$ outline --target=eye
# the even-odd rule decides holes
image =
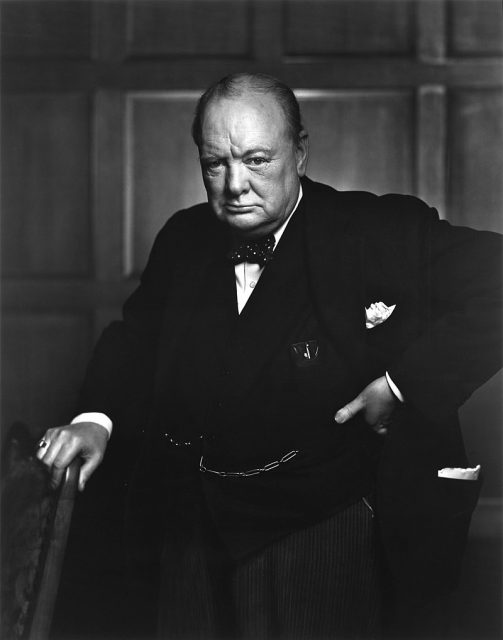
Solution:
[[[212,171],[213,171],[217,170],[221,165],[222,167],[222,160],[218,159],[205,159],[202,164],[205,170]]]
[[[252,165],[253,166],[261,166],[267,163],[268,163],[268,159],[264,157],[258,156],[254,156],[256,157],[248,158],[247,163]]]

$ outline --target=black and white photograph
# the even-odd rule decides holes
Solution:
[[[4,640],[499,640],[503,635],[503,11],[502,0],[0,0],[1,336],[1,559],[0,637]]]

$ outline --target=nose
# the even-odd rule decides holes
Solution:
[[[234,197],[238,197],[249,190],[249,183],[245,165],[244,167],[241,163],[236,163],[228,166],[226,177],[226,189],[229,195]]]

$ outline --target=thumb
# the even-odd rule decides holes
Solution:
[[[87,482],[90,477],[94,472],[98,466],[100,461],[100,457],[99,454],[96,454],[84,459],[85,460],[80,469],[79,478],[79,491],[83,491]]]
[[[342,424],[348,421],[354,417],[357,413],[364,409],[365,404],[361,394],[354,399],[342,408],[338,410],[335,416],[335,420],[338,424]]]

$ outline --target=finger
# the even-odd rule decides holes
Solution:
[[[44,435],[44,436],[39,442],[37,446],[38,447],[35,454],[38,459],[40,460],[45,454],[50,444],[50,442],[47,435]]]
[[[39,460],[43,458],[47,453],[51,445],[51,443],[57,439],[57,434],[54,429],[48,429],[39,441],[37,445],[37,450],[35,454]]]
[[[101,457],[98,453],[88,458],[82,466],[80,470],[79,477],[79,490],[83,491],[88,480],[94,472],[99,465],[101,461]]]
[[[61,482],[66,469],[66,467],[58,464],[59,465],[53,465],[51,469],[51,476],[50,483],[52,488],[57,488]]]
[[[41,453],[39,456],[39,460],[47,467],[51,467],[59,454],[62,446],[62,442],[58,439],[56,439],[48,443],[50,444],[46,447],[41,448]]]
[[[335,416],[335,420],[337,423],[342,424],[348,421],[354,417],[357,413],[364,409],[365,404],[361,394],[353,400],[342,408],[338,410]]]
[[[59,485],[69,465],[75,457],[77,453],[77,449],[75,446],[67,445],[62,445],[51,466],[51,485],[55,488]]]

